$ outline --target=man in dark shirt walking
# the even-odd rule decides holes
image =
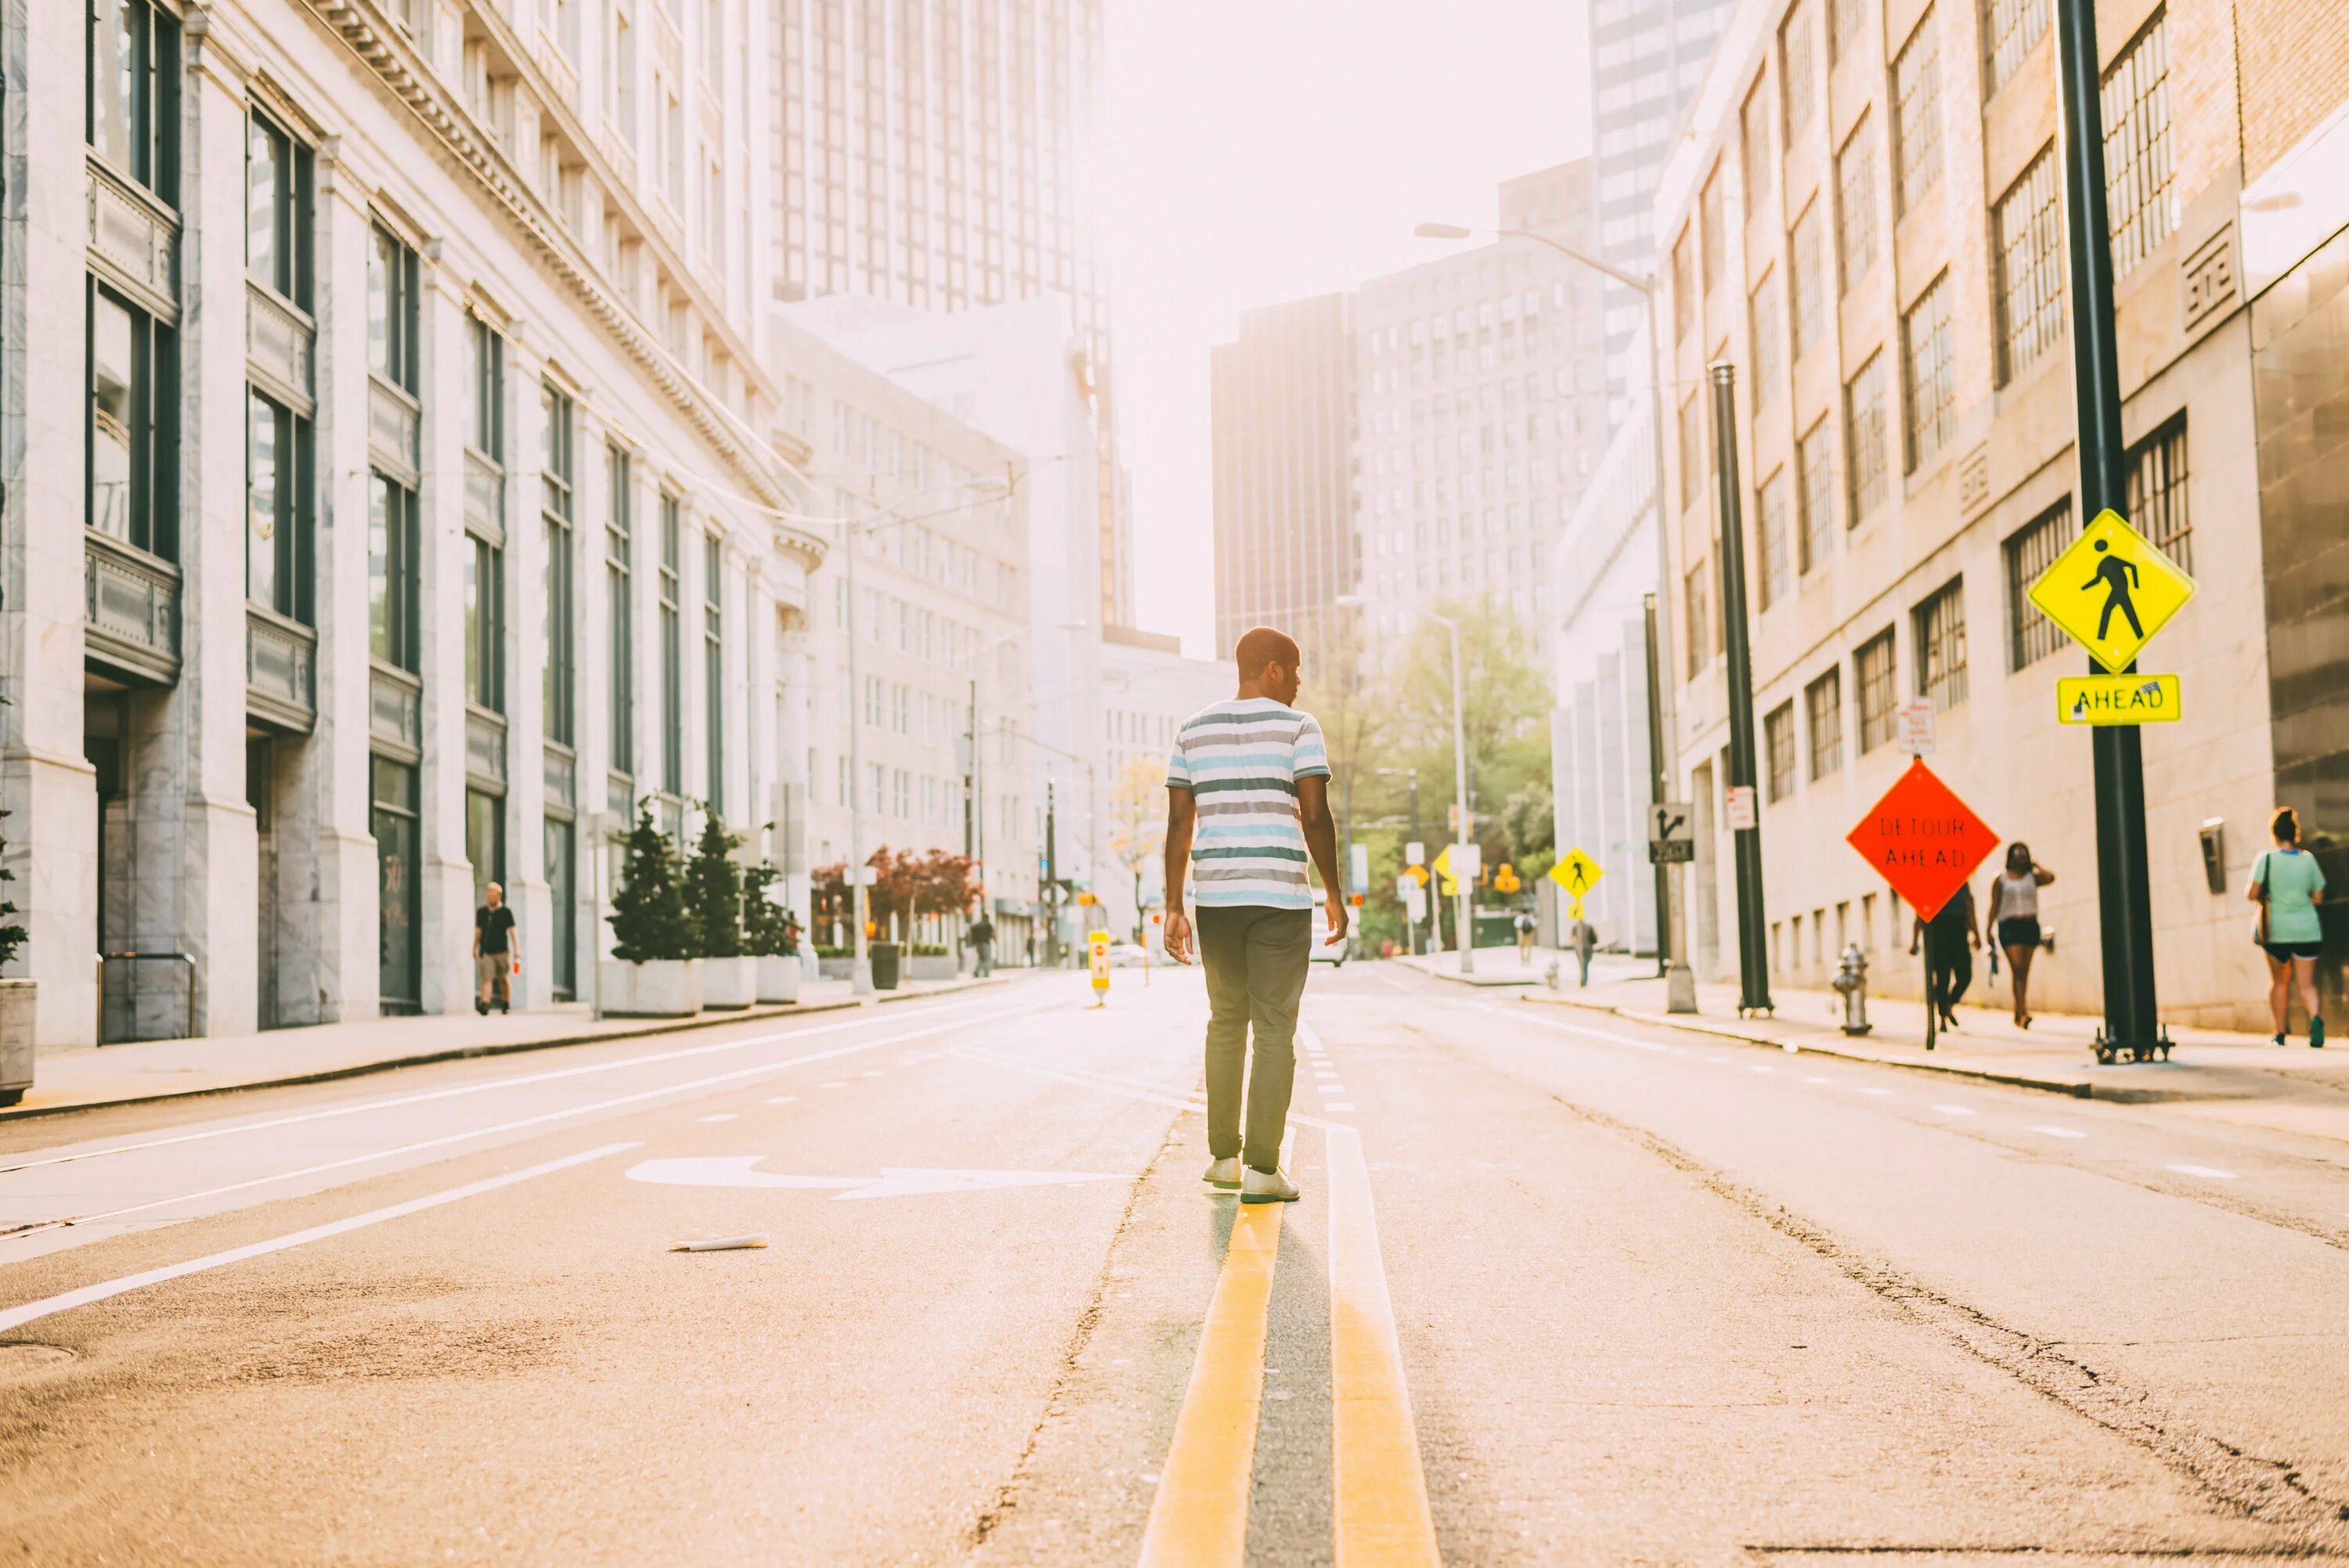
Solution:
[[[479,982],[476,1012],[486,1016],[493,1002],[501,1013],[510,1012],[511,978],[518,967],[518,952],[512,938],[516,923],[512,911],[503,904],[502,885],[493,882],[485,885],[485,903],[477,908],[473,939],[473,952]]]

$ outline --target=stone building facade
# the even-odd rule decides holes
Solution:
[[[1707,366],[1733,364],[1772,962],[1790,982],[1821,984],[1847,940],[1873,948],[1878,985],[1915,992],[1907,914],[1840,841],[1907,761],[1889,741],[1897,702],[1928,697],[1939,712],[1935,768],[2003,839],[2025,841],[2059,879],[2042,897],[2055,944],[2033,975],[2042,1006],[2101,1011],[2095,824],[2086,732],[2057,726],[2054,682],[2087,665],[2023,594],[2080,526],[2054,54],[2049,0],[1740,0],[1658,196],[1676,413],[1668,437],[1670,585],[1679,603],[1677,776],[1698,812],[1691,936],[1701,973],[1734,969],[1733,903],[1723,802],[1726,714]],[[2302,804],[2322,832],[2341,817],[2339,695],[2349,687],[2339,636],[2340,438],[2314,411],[2341,387],[2338,270],[2322,260],[2342,243],[2341,49],[2284,60],[2252,37],[2253,19],[2216,0],[2105,0],[2097,8],[2131,519],[2196,575],[2199,597],[2148,649],[2144,666],[2184,677],[2184,720],[2145,730],[2146,799],[2161,1006],[2168,1019],[2264,1028],[2264,973],[2248,937],[2242,892],[2273,803]],[[2299,201],[2268,201],[2262,180],[2317,191]],[[2205,874],[2204,830],[2223,845],[2216,875]],[[2271,102],[2297,106],[2280,129]]]
[[[44,1045],[459,1010],[469,1004],[471,915],[482,882],[503,881],[521,919],[523,1004],[592,996],[611,872],[601,851],[640,799],[688,828],[706,806],[749,832],[805,770],[787,698],[823,538],[786,520],[806,501],[762,336],[773,246],[760,230],[768,103],[724,62],[761,52],[763,6],[640,0],[100,0],[10,7],[0,39],[8,80],[1,321],[0,796],[28,942],[16,971],[37,979]],[[689,117],[652,114],[660,80],[688,96]]]

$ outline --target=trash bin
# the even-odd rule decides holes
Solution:
[[[873,983],[875,990],[895,990],[899,986],[901,948],[899,944],[889,943],[877,943],[869,947]]]

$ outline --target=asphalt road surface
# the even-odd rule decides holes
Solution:
[[[336,1084],[0,1124],[0,1562],[79,1563],[1154,1564],[2230,1563],[2349,1556],[2349,1147],[2197,1120],[2189,1106],[2121,1107],[1777,1052],[1464,990],[1387,965],[1314,972],[1288,1146],[1300,1203],[1247,1208],[1203,1189],[1197,975],[1121,971],[1105,1010],[1070,975],[881,1008],[414,1069]],[[764,1247],[677,1253],[676,1243],[753,1236]]]

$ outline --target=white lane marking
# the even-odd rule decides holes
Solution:
[[[699,1123],[706,1124],[730,1122],[737,1118],[738,1113],[724,1112],[706,1115],[697,1119]]]
[[[878,1176],[806,1176],[757,1171],[765,1155],[648,1160],[633,1166],[625,1173],[628,1179],[653,1184],[727,1188],[837,1190],[838,1199],[870,1199],[1133,1180],[1131,1173],[1119,1173],[881,1167]]]
[[[95,1213],[72,1216],[61,1223],[82,1225],[182,1202],[191,1202],[282,1181],[289,1181],[533,1127],[728,1083],[774,1076],[808,1062],[922,1037],[962,1026],[953,1022],[794,1057],[780,1063],[764,1064],[637,1092],[577,1107],[561,1109],[483,1128],[466,1130],[393,1147]]]
[[[2086,1139],[2087,1134],[2069,1128],[2053,1125],[2039,1125],[2033,1124],[2028,1130],[2054,1138],[2072,1140]]]
[[[859,1077],[869,1078],[877,1078],[885,1076],[885,1072],[880,1069],[867,1069],[860,1072]]]
[[[1803,1081],[1808,1084],[1820,1085],[1829,1084],[1832,1080],[1827,1077],[1820,1075],[1806,1075]]]
[[[2238,1179],[2236,1173],[2218,1168],[2191,1164],[2170,1164],[2165,1168],[2170,1171],[2209,1180],[2223,1180],[2230,1181]]]
[[[795,1102],[797,1097],[792,1095],[781,1095],[769,1098],[762,1103],[778,1106],[790,1104]]]
[[[1659,1043],[1584,1026],[1565,1024],[1541,1016],[1525,1016],[1479,1003],[1482,1010],[1557,1032],[1583,1036],[1655,1052],[1666,1052],[1671,1049]]]
[[[1773,1074],[1775,1070],[1773,1067],[1766,1065],[1749,1065],[1748,1071],[1754,1074],[1766,1075]]]
[[[1947,1115],[1958,1117],[1972,1117],[1977,1113],[1971,1109],[1961,1105],[1942,1103],[1936,1103],[1930,1109]]]
[[[1891,1097],[1893,1091],[1880,1087],[1859,1087],[1857,1092],[1872,1097],[1886,1098]]]
[[[1332,1102],[1326,1105],[1325,1109],[1333,1112],[1343,1111],[1350,1112],[1355,1110],[1356,1107],[1351,1103],[1346,1102]]]
[[[883,1020],[877,1017],[861,1017],[802,1029],[798,1028],[599,1062],[403,1095],[387,1096],[254,1121],[244,1122],[0,1164],[0,1174],[265,1130],[317,1120],[616,1070],[872,1026]],[[976,1004],[968,1002],[918,1006],[913,1016],[934,1016],[941,1013],[967,1011]],[[1006,1016],[1044,1008],[1031,1006],[999,1009]],[[816,1060],[837,1052],[826,1052],[801,1059]]]
[[[510,1186],[642,1146],[635,1142],[616,1142],[291,1233],[84,1287],[0,1311],[0,1333],[5,1333],[43,1317],[161,1283],[308,1243]]]
[[[839,1089],[848,1087],[846,1080],[829,1080],[820,1083],[818,1087],[828,1089]]]

